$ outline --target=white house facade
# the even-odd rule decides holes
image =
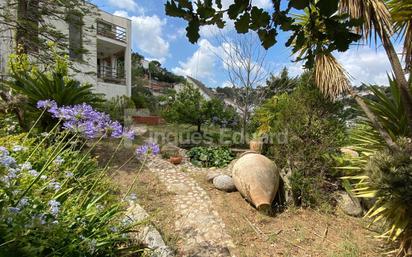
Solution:
[[[87,4],[90,11],[86,16],[74,15],[68,19],[60,19],[50,21],[56,29],[64,34],[68,40],[68,47],[67,52],[73,64],[71,72],[75,79],[83,83],[87,83],[92,84],[95,92],[104,94],[107,99],[118,96],[131,96],[131,20],[102,11],[92,4]],[[15,46],[13,39],[13,31],[1,29],[0,32],[0,75],[6,75],[8,55],[11,53]],[[5,0],[0,0],[0,4],[3,4]],[[81,51],[75,51],[81,48]]]

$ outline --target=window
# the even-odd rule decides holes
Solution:
[[[68,16],[67,21],[69,25],[69,55],[72,60],[82,60],[83,56],[83,29],[82,31],[83,25],[83,18],[80,12],[71,12]]]

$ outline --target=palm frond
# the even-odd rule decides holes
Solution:
[[[403,51],[403,55],[406,66],[408,70],[412,68],[412,0],[388,0],[387,3],[393,21],[394,31],[404,40]]]
[[[373,38],[376,43],[377,35],[383,35],[386,33],[391,36],[393,33],[391,16],[387,6],[383,0],[339,0],[339,12],[342,14],[348,14],[351,18],[355,19],[359,19],[363,20],[363,24],[357,28],[357,33],[361,34],[365,40],[369,41]]]
[[[341,94],[347,91],[350,86],[350,83],[347,75],[348,75],[344,68],[343,68],[332,54],[328,53],[323,53],[315,56],[315,82],[316,84],[324,95],[333,99],[334,99]]]

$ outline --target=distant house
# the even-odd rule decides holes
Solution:
[[[186,77],[188,83],[199,90],[202,96],[207,100],[209,100],[215,97],[217,97],[215,94],[200,81],[189,76]],[[178,84],[176,86],[175,84],[175,89],[178,93],[184,86],[183,84]]]
[[[105,94],[106,98],[124,95],[131,96],[131,20],[110,14],[99,9],[94,5],[85,2],[86,7],[90,9],[90,14],[83,17],[80,15],[71,15],[68,18],[51,21],[57,30],[67,36],[68,42],[68,46],[67,53],[73,62],[72,73],[76,79],[83,83],[89,83],[94,85],[94,91]],[[7,75],[7,63],[8,57],[15,47],[14,36],[15,32],[10,28],[0,28],[0,75]],[[1,6],[5,6],[7,1],[5,0],[0,0]],[[46,21],[48,17],[43,17]],[[85,51],[79,51],[80,48]]]
[[[175,88],[175,84],[173,83],[163,82],[151,79],[149,80],[144,85],[144,87],[150,91],[154,96],[158,96],[162,95],[168,90],[172,90]]]

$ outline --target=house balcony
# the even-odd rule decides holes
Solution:
[[[99,65],[98,70],[97,77],[107,83],[122,84],[124,85],[126,82],[125,77],[125,73],[124,69],[116,68],[110,67],[112,66]]]
[[[114,40],[118,42],[125,43],[127,43],[127,39],[126,28],[120,26],[106,21],[98,20],[97,23],[97,35]]]

